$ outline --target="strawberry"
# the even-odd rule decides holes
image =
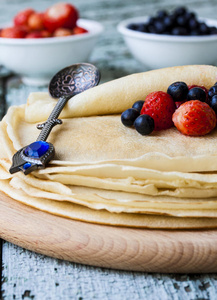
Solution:
[[[78,12],[76,8],[70,4],[62,3],[57,3],[47,9],[44,15],[44,24],[45,28],[49,30],[50,32],[54,32],[56,29],[61,27],[64,28],[73,29],[76,25],[76,24],[78,17]]]
[[[59,28],[55,30],[53,34],[53,37],[59,37],[68,36],[72,35],[72,30],[65,28]]]
[[[167,129],[173,126],[172,116],[175,110],[176,109],[175,104],[172,98],[169,94],[166,93],[161,91],[156,91],[158,92],[153,92],[149,94],[146,98],[142,108],[141,110],[141,114],[146,114],[150,116],[154,119],[155,126],[155,130],[158,130]]]
[[[6,27],[8,28],[3,28],[1,31],[1,37],[4,38],[25,38],[25,37],[27,33],[24,29],[17,27]]]
[[[41,13],[33,13],[29,16],[28,21],[28,26],[31,30],[35,30],[37,31],[42,30],[44,29],[43,16],[45,14]]]
[[[47,38],[52,36],[50,32],[47,30],[41,30],[40,32],[43,38]]]
[[[27,39],[32,38],[41,38],[45,37],[43,36],[41,31],[34,31],[29,33],[26,35],[26,37]]]
[[[28,20],[30,16],[34,13],[36,12],[32,9],[30,8],[19,12],[14,18],[14,25],[17,26],[23,26],[28,25]]]
[[[72,29],[73,34],[77,35],[75,34],[81,34],[89,32],[84,28],[76,26],[73,30]]]
[[[180,132],[186,135],[193,136],[201,136],[207,134],[216,127],[216,115],[212,108],[206,103],[198,100],[190,100],[181,105],[174,113],[172,119],[175,125]]]

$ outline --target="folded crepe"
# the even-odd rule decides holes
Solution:
[[[81,117],[99,115],[118,114],[131,107],[134,102],[138,100],[145,100],[146,96],[151,92],[160,90],[166,92],[169,85],[176,81],[183,81],[190,85],[203,85],[209,89],[217,80],[217,70],[215,66],[199,65],[190,65],[188,66],[184,66],[167,68],[129,75],[97,86],[78,95],[69,100],[60,117],[64,118]],[[40,97],[34,93],[29,96],[26,112],[26,120],[29,122],[38,122],[47,119],[51,110],[55,105],[55,101],[49,97],[47,93],[40,93]]]
[[[8,172],[13,154],[22,147],[35,141],[39,133],[36,127],[36,122],[44,122],[57,102],[45,93],[31,93],[27,105],[11,107],[0,124],[0,141],[2,146],[0,150],[0,189],[14,199],[43,210],[67,217],[75,218],[94,222],[114,225],[162,228],[198,228],[217,227],[217,172],[216,150],[217,134],[216,130],[203,137],[190,137],[182,135],[174,128],[167,130],[155,132],[148,136],[141,136],[132,128],[127,128],[122,125],[119,113],[132,106],[135,101],[144,99],[148,93],[159,90],[166,91],[168,86],[175,81],[184,81],[188,84],[202,85],[209,89],[217,80],[217,68],[210,66],[184,66],[157,70],[139,74],[134,74],[96,87],[72,98],[62,113],[63,125],[55,127],[49,137],[49,141],[55,146],[56,154],[55,158],[46,169],[37,171],[27,176],[20,173],[12,175]],[[195,222],[196,217],[200,219]]]

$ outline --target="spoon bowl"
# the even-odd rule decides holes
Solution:
[[[67,97],[71,97],[84,91],[95,86],[99,83],[100,79],[100,73],[98,69],[93,65],[86,63],[78,63],[80,64],[75,64],[65,68],[61,70],[57,73],[54,76],[51,80],[49,86],[49,91],[50,95],[54,98],[59,98],[64,96]]]

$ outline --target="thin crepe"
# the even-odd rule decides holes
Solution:
[[[53,129],[53,131],[49,137],[49,141],[55,145],[56,153],[55,159],[52,163],[58,165],[72,166],[87,165],[98,165],[102,163],[136,167],[164,171],[197,172],[217,171],[216,151],[217,131],[215,130],[208,135],[201,137],[191,137],[185,136],[179,133],[176,128],[155,132],[151,135],[145,137],[138,134],[135,129],[124,127],[120,120],[120,115],[104,116],[88,117],[65,119],[62,125]],[[36,128],[36,124],[26,122],[24,117],[27,106],[11,107],[4,121],[7,125],[7,133],[10,141],[12,141],[14,149],[17,150],[35,140],[39,133]]]
[[[48,168],[44,171],[36,172],[35,176],[44,179],[48,180],[53,182],[53,187],[55,190],[55,183],[59,182],[66,185],[74,185],[98,188],[103,189],[121,191],[131,193],[138,193],[146,195],[159,196],[169,196],[187,198],[208,198],[217,196],[217,187],[216,183],[217,175],[207,175],[191,173],[169,172],[164,172],[135,167],[110,164],[101,164],[97,166],[91,165],[70,166],[58,167],[53,166]],[[16,118],[16,111],[20,116],[21,112],[21,108],[12,110],[14,111],[11,117],[14,123],[14,131],[20,128],[28,129],[28,124],[24,124],[24,122]],[[7,126],[5,122],[7,116],[2,123],[3,131],[7,131]],[[30,135],[31,136],[29,132],[25,132],[22,136],[26,137]],[[25,144],[19,145],[20,148],[28,144],[27,140]],[[63,136],[66,132],[65,130],[62,134]],[[11,148],[10,154],[13,150]],[[6,146],[5,139],[4,142]]]
[[[151,92],[160,90],[167,91],[168,86],[175,81],[183,81],[190,85],[203,85],[209,88],[217,81],[217,68],[213,66],[203,65],[191,65],[187,66],[183,66],[166,68],[140,73],[130,75],[102,84],[72,98],[65,107],[61,115],[62,118],[67,118],[89,116],[97,115],[118,114],[131,107],[134,102],[138,100],[145,100],[145,97]],[[47,93],[41,93],[39,98],[33,94],[29,95],[28,106],[26,112],[26,120],[29,122],[39,122],[46,119],[56,102],[49,97]]]
[[[63,125],[54,128],[48,140],[55,145],[56,157],[45,170],[36,171],[26,177],[21,173],[13,175],[8,173],[13,152],[36,140],[39,133],[33,120],[43,121],[46,116],[42,113],[49,107],[49,112],[56,101],[40,93],[32,94],[27,105],[10,108],[0,125],[0,142],[5,145],[0,150],[0,189],[15,199],[22,202],[30,195],[30,205],[45,208],[47,202],[47,212],[56,213],[56,206],[65,211],[65,207],[82,207],[92,211],[107,212],[111,218],[116,218],[118,214],[127,214],[127,219],[121,220],[122,224],[129,225],[129,218],[140,214],[145,216],[154,214],[181,217],[217,218],[217,176],[216,147],[217,135],[216,130],[204,137],[195,138],[183,136],[174,128],[160,132],[155,132],[151,135],[146,137],[141,136],[133,129],[124,127],[120,121],[120,115],[112,114],[125,110],[124,106],[139,99],[131,98],[135,94],[137,98],[139,93],[149,93],[148,88],[152,91],[163,74],[168,73],[164,82],[174,77],[167,85],[176,80],[183,80],[190,84],[198,84],[210,87],[216,80],[216,72],[217,68],[209,66],[188,66],[179,68],[173,68],[134,75],[120,79],[98,87],[79,95],[79,102],[75,96],[81,118],[75,117],[74,110],[71,106],[74,100],[70,100],[68,106],[63,114],[68,119],[63,119]],[[111,95],[113,100],[111,108],[107,102]],[[161,78],[160,90],[166,90]],[[138,81],[132,86],[129,84],[133,78]],[[198,72],[199,73],[189,83],[188,79]],[[95,116],[95,114],[104,114],[104,108],[109,115]],[[116,107],[114,102],[115,96],[119,96]],[[142,85],[145,79],[147,84],[146,89]],[[62,215],[68,216],[66,210]],[[45,104],[41,105],[45,96]],[[87,96],[90,101],[87,104]],[[40,199],[44,201],[43,206]]]
[[[118,226],[123,226],[140,228],[161,229],[204,229],[217,228],[217,218],[179,218],[167,216],[148,215],[144,214],[115,213],[111,213],[105,210],[96,210],[87,208],[87,207],[67,202],[61,202],[49,200],[41,198],[35,198],[19,190],[20,191],[15,190],[5,182],[0,181],[0,189],[4,191],[9,197],[13,198],[15,193],[18,201],[24,204],[43,211],[59,216],[76,220],[99,224]],[[1,193],[0,196],[5,198],[4,194]]]

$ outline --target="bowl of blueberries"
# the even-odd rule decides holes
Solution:
[[[217,20],[197,17],[196,13],[190,11],[185,7],[178,7],[170,12],[163,10],[159,11],[153,16],[146,16],[131,18],[123,21],[119,23],[117,29],[124,39],[132,55],[140,62],[144,64],[147,68],[151,69],[192,64],[216,64],[217,60],[217,54],[216,50],[217,44]]]

